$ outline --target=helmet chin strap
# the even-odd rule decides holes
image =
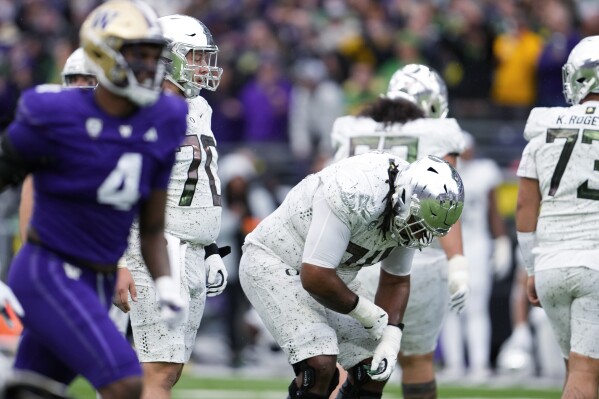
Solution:
[[[185,87],[174,79],[171,75],[166,75],[166,79],[178,88],[179,88],[186,98],[194,98],[198,96],[200,92],[200,89],[192,87],[189,86]]]

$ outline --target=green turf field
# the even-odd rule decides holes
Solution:
[[[194,377],[188,374],[184,374],[174,390],[173,399],[283,399],[287,396],[286,388],[290,382],[286,379],[250,379],[246,377],[241,379],[227,378],[204,378]],[[506,388],[484,387],[469,388],[453,386],[441,386],[439,390],[439,398],[476,398],[480,399],[495,398],[526,399],[530,398],[549,399],[555,399],[560,398],[560,391],[555,389]],[[77,380],[72,388],[71,393],[75,399],[95,399],[96,397],[90,386],[82,380]],[[384,397],[386,399],[401,399],[400,385],[390,384],[387,388]]]

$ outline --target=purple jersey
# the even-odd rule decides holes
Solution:
[[[43,85],[22,94],[15,121],[8,129],[9,139],[20,156],[33,170],[35,195],[32,225],[47,248],[74,258],[101,264],[115,264],[126,248],[130,226],[139,209],[139,201],[145,200],[153,189],[166,189],[177,148],[185,137],[187,106],[182,98],[165,94],[152,106],[140,108],[129,117],[108,117],[96,104],[92,90],[63,89],[53,85]]]

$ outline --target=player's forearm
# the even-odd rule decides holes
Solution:
[[[22,186],[21,195],[21,199],[18,212],[19,216],[19,223],[20,237],[23,244],[27,239],[27,227],[31,219],[33,208],[33,179],[30,174],[24,181]]]
[[[381,269],[381,277],[375,298],[375,304],[379,306],[387,312],[388,316],[388,322],[391,324],[397,324],[402,322],[408,302],[410,290],[410,276],[396,276],[388,273]]]
[[[349,313],[356,306],[357,297],[337,275],[335,269],[330,269],[317,266],[303,262],[300,274],[303,288],[316,300],[324,306],[337,312],[345,314]]]

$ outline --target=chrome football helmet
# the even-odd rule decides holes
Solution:
[[[87,66],[85,62],[84,52],[82,48],[77,48],[67,59],[61,73],[63,86],[68,87],[76,87],[74,80],[77,76],[83,76],[95,79],[96,77],[94,73]],[[81,88],[94,88],[96,85],[90,85],[88,86],[77,86]]]
[[[183,15],[171,15],[159,18],[163,29],[169,53],[166,58],[167,74],[166,78],[182,90],[187,98],[197,97],[202,87],[213,92],[218,87],[223,71],[217,64],[218,48],[215,44],[211,33],[203,23],[195,18]]]
[[[391,198],[394,215],[391,222],[391,234],[402,246],[420,249],[430,245],[434,237],[440,237],[446,235],[450,229],[459,219],[464,205],[464,188],[461,178],[457,172],[449,163],[442,159],[434,156],[429,156],[414,162],[399,172],[395,180],[395,191]]]
[[[136,72],[145,65],[129,65],[122,52],[125,47],[131,45],[149,44],[164,48],[165,42],[157,16],[151,7],[142,1],[134,0],[109,0],[92,11],[83,23],[80,32],[80,41],[85,54],[86,64],[96,76],[100,84],[113,93],[127,98],[134,103],[140,106],[149,106],[156,102],[162,90],[161,86],[164,78],[164,64],[159,59],[151,72],[153,76],[139,83],[136,77]]]
[[[590,93],[599,93],[599,36],[591,36],[583,39],[573,48],[569,55],[567,62],[562,68],[562,77],[564,97],[567,103],[572,104],[578,104]]]
[[[445,118],[448,113],[448,99],[447,88],[443,80],[437,72],[427,66],[419,64],[408,64],[396,71],[391,77],[387,91],[384,97],[391,99],[401,98],[409,101],[418,106],[424,113],[426,117],[433,118]]]

